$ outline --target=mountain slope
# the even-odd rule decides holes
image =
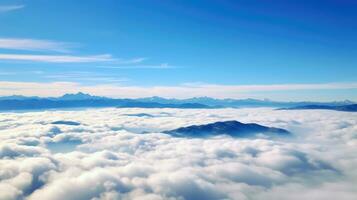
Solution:
[[[254,137],[258,134],[262,134],[268,136],[289,136],[290,132],[284,129],[276,128],[272,127],[268,127],[253,123],[247,123],[247,124],[236,121],[224,121],[222,122],[218,122],[202,125],[197,125],[189,126],[167,131],[164,131],[164,133],[177,137],[205,137],[223,135],[229,135],[233,137]]]

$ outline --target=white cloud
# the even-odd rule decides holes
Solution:
[[[135,58],[127,60],[119,60],[118,63],[121,64],[135,64],[140,63],[148,59],[144,57],[137,57],[139,58]]]
[[[112,75],[108,75],[99,73],[88,72],[82,71],[71,71],[69,72],[63,72],[59,74],[52,74],[44,75],[44,79],[45,78],[49,80],[57,80],[76,81],[89,81],[99,83],[120,83],[124,82],[129,81],[129,79],[120,77],[116,77]]]
[[[77,63],[100,62],[110,62],[110,64],[125,65],[129,65],[141,63],[148,58],[142,57],[134,58],[130,59],[114,58],[109,54],[94,55],[88,56],[64,55],[29,54],[0,54],[0,60],[11,61],[25,61],[36,62],[59,63]],[[79,44],[49,40],[44,40],[24,38],[0,38],[0,49],[22,50],[29,51],[59,52],[60,53],[70,53],[72,49],[79,46]],[[162,63],[161,67],[166,67],[166,65]]]
[[[163,64],[153,65],[130,65],[112,66],[101,66],[97,68],[112,69],[169,69],[178,68],[175,66],[170,65],[167,63],[161,63]],[[135,63],[130,63],[124,62],[121,64],[137,64]],[[141,60],[140,62],[142,62]]]
[[[100,200],[111,199],[179,199],[296,199],[338,199],[351,200],[356,198],[357,192],[354,187],[357,183],[357,159],[355,153],[357,149],[357,113],[327,111],[285,111],[262,108],[256,109],[147,109],[131,108],[123,109],[109,108],[72,111],[51,111],[20,113],[3,113],[0,117],[0,191],[2,199],[53,199]],[[289,140],[249,139],[237,139],[226,137],[188,139],[184,138],[174,138],[158,132],[194,124],[206,123],[223,120],[236,120],[289,129],[294,133],[295,137]],[[69,148],[66,142],[80,139],[80,144],[67,153],[55,153],[49,151],[49,145],[54,142],[63,145],[64,151]],[[81,122],[80,126],[54,125],[50,122],[64,119]],[[156,117],[136,117],[135,113],[146,113]],[[148,129],[150,134],[137,134]]]
[[[59,96],[65,93],[71,93],[80,91],[100,96],[119,97],[126,97],[131,98],[142,97],[159,96],[171,98],[185,98],[203,96],[208,96],[218,98],[247,98],[251,97],[262,98],[266,97],[265,92],[291,91],[316,90],[334,90],[357,89],[357,83],[336,83],[314,84],[292,84],[270,85],[221,85],[199,84],[186,84],[175,86],[154,86],[150,87],[132,86],[109,84],[97,84],[88,86],[73,82],[55,82],[47,83],[25,82],[0,82],[0,95],[11,95],[16,94],[32,96],[34,95],[41,96]],[[350,96],[352,100],[356,100],[354,96]],[[291,98],[296,98],[296,93]],[[336,95],[334,99],[338,98]],[[269,94],[273,96],[275,94]]]
[[[0,5],[0,13],[3,13],[17,10],[21,9],[25,7],[24,5]]]
[[[71,43],[60,42],[48,40],[38,40],[34,39],[18,38],[0,38],[0,48],[5,49],[27,50],[34,51],[48,51],[65,52],[69,52],[71,51],[69,50],[78,45]]]
[[[116,60],[109,54],[98,55],[88,56],[83,56],[63,55],[43,55],[23,54],[0,54],[0,60],[15,61],[26,61],[37,62],[58,63],[80,63],[101,62],[106,62]]]

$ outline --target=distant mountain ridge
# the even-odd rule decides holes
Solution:
[[[218,99],[207,97],[199,97],[184,99],[170,99],[159,97],[154,97],[131,99],[125,98],[121,99],[117,99],[92,95],[80,92],[73,94],[68,94],[58,97],[39,97],[33,96],[29,97],[18,95],[0,97],[0,110],[17,110],[40,109],[70,108],[93,107],[131,107],[154,108],[223,108],[230,107],[234,108],[249,107],[293,107],[310,105],[312,104],[322,106],[343,106],[355,103],[350,101],[332,102],[283,102],[273,101],[266,99],[262,100],[256,99]]]
[[[110,99],[106,97],[96,96],[94,96],[89,94],[81,93],[83,92],[79,92],[77,93],[73,93],[65,94],[59,97],[45,97],[29,96],[18,95],[6,96],[0,97],[0,100],[22,100],[35,99],[39,99],[58,100],[81,100],[100,99]]]
[[[348,105],[333,106],[329,105],[309,105],[299,106],[287,108],[281,108],[277,110],[317,110],[315,109],[330,110],[340,111],[351,112],[357,112],[357,104],[352,104]]]
[[[47,97],[49,98],[31,97],[18,96],[0,97],[0,110],[22,110],[45,109],[52,109],[75,108],[92,108],[115,107],[129,107],[152,108],[210,108],[209,106],[202,104],[196,103],[168,104],[153,102],[142,102],[135,99],[115,99],[103,97],[96,96],[92,96],[88,94],[80,93],[74,94],[66,94],[60,97]]]
[[[63,96],[55,98],[51,98],[49,99],[58,100],[86,100],[91,99],[89,100],[98,99],[110,99],[106,97],[95,96],[89,95],[91,94],[87,94],[80,92],[79,92],[75,94],[64,94]]]
[[[218,99],[207,97],[197,97],[185,99],[170,99],[154,96],[155,97],[141,98],[137,99],[137,100],[145,102],[171,103],[175,104],[188,103],[198,103],[203,104],[214,107],[236,107],[234,108],[241,107],[281,107],[300,106],[313,104],[318,105],[345,105],[354,104],[354,102],[347,100],[343,101],[325,102],[310,102],[306,101],[296,102],[292,102],[272,101],[268,99],[262,99],[264,100],[250,98],[244,99],[229,99],[231,98],[223,99]]]
[[[238,121],[224,121],[222,122],[218,122],[201,125],[195,125],[173,129],[175,130],[164,131],[164,133],[177,137],[208,137],[222,135],[229,135],[233,137],[254,137],[258,134],[262,134],[268,136],[290,136],[291,134],[290,132],[284,129],[272,127],[263,126],[255,123],[249,123],[245,124]]]

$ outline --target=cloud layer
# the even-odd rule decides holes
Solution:
[[[220,109],[216,110],[144,109],[117,109],[112,108],[75,111],[49,111],[22,113],[1,113],[0,118],[0,199],[71,199],[82,200],[136,199],[303,199],[356,199],[357,193],[354,187],[357,183],[357,157],[355,153],[357,149],[357,115],[353,113],[326,111],[279,111],[268,109]],[[222,120],[236,120],[289,129],[295,134],[294,139],[286,140],[252,139],[236,139],[228,137],[219,137],[207,139],[174,138],[159,132],[189,125],[213,122]],[[76,126],[51,123],[60,120],[73,121],[81,124]]]

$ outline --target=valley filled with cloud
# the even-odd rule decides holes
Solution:
[[[325,110],[275,110],[270,108],[218,109],[154,109],[132,108],[107,108],[103,109],[73,110],[53,110],[17,113],[5,112],[0,114],[0,200],[36,200],[40,199],[53,200],[99,200],[130,199],[152,200],[167,199],[173,200],[218,199],[316,199],[331,199],[352,200],[357,198],[357,113],[341,112]],[[185,126],[204,124],[228,120],[235,120],[245,123],[256,123],[266,126],[282,128],[290,131],[294,135],[289,138],[271,138],[263,136],[254,138],[235,138],[224,135],[205,138],[195,138],[173,137],[162,132]]]

